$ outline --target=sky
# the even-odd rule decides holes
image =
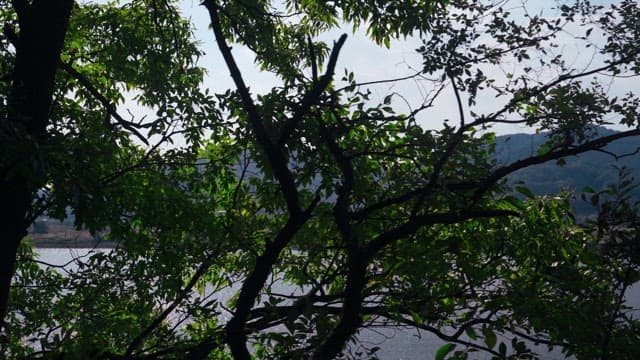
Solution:
[[[320,39],[330,44],[343,33],[349,34],[347,40],[341,51],[336,69],[336,79],[341,78],[345,68],[355,73],[356,82],[365,82],[404,77],[415,73],[421,68],[422,58],[415,50],[422,44],[421,39],[413,38],[392,41],[389,49],[377,45],[361,31],[353,34],[351,24],[344,24],[342,27],[321,35]],[[217,92],[222,92],[234,86],[223,60],[218,51],[212,31],[208,29],[209,21],[208,13],[198,1],[186,0],[181,5],[183,15],[190,17],[196,29],[195,34],[201,43],[206,54],[200,61],[200,65],[208,69],[205,86]],[[265,93],[278,83],[277,77],[260,71],[253,61],[253,54],[249,50],[234,43],[233,52],[246,82],[254,93]],[[370,87],[374,100],[380,101],[391,92],[400,92],[411,104],[418,104],[423,101],[424,85],[412,80],[404,82],[378,85]],[[441,115],[451,117],[457,116],[457,112],[451,111],[455,104],[443,102]],[[400,112],[409,111],[404,102],[395,102],[394,107]],[[443,120],[431,123],[424,121],[423,125],[430,128],[439,128]]]
[[[341,52],[336,70],[336,78],[340,78],[345,68],[354,71],[357,82],[362,82],[398,78],[413,74],[421,68],[422,58],[415,50],[423,43],[416,37],[392,41],[389,49],[377,45],[365,36],[363,31],[352,33],[351,25],[347,24],[319,37],[330,44],[343,33],[350,35]],[[195,36],[201,43],[201,49],[206,53],[199,61],[199,65],[207,69],[207,75],[203,86],[208,88],[213,92],[223,92],[234,86],[226,66],[216,46],[214,36],[209,27],[209,17],[205,8],[200,5],[200,1],[184,0],[179,3],[183,16],[190,18],[195,28]],[[399,93],[406,101],[398,99],[393,104],[397,112],[410,112],[407,102],[413,107],[419,106],[423,101],[425,92],[429,90],[426,83],[413,80],[371,86],[373,99],[380,101],[387,95],[393,92]],[[261,72],[255,64],[251,51],[237,44],[233,44],[233,53],[247,83],[254,94],[264,93],[279,84],[278,79],[272,74]],[[445,119],[449,119],[451,124],[456,124],[459,116],[452,88],[448,87],[441,94],[434,107],[425,112],[418,121],[425,128],[440,129]],[[587,66],[592,57],[590,53],[577,49],[570,30],[558,39],[559,48],[577,68]],[[550,16],[557,14],[557,0],[525,1],[530,12]],[[618,80],[609,87],[613,95],[621,95],[629,91],[640,91],[636,78]],[[477,113],[495,111],[503,100],[488,96],[478,98],[478,105],[473,110]],[[500,134],[534,132],[535,130],[522,125],[497,125],[490,130]],[[505,76],[503,70],[495,68],[489,70],[488,74],[497,78]],[[593,3],[609,4],[613,1],[597,0]],[[509,70],[517,73],[522,70],[516,66]],[[145,109],[134,109],[136,113],[145,113]],[[557,74],[546,74],[551,78]],[[466,109],[467,117],[470,109]],[[127,107],[133,106],[128,102]],[[517,5],[522,1],[515,1]]]

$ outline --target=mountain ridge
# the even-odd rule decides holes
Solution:
[[[619,178],[619,168],[628,167],[636,183],[640,178],[640,155],[636,153],[640,147],[636,138],[622,138],[606,146],[602,149],[610,153],[619,155],[629,154],[617,159],[610,154],[597,151],[592,151],[578,155],[563,158],[564,165],[559,165],[553,161],[526,168],[513,173],[509,178],[510,183],[520,183],[537,195],[553,195],[565,190],[572,191],[577,199],[585,187],[589,187],[598,191],[618,182]],[[499,165],[503,166],[536,154],[541,145],[548,140],[548,133],[530,134],[515,133],[506,135],[496,136],[495,149],[495,157]],[[578,199],[573,204],[578,215],[588,215],[594,212],[593,207]],[[595,127],[595,131],[598,136],[614,135],[617,131],[602,127]],[[635,195],[640,197],[640,189],[636,189]]]

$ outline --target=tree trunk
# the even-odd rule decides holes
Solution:
[[[11,76],[12,84],[8,100],[7,112],[0,126],[0,138],[2,149],[0,160],[0,225],[4,236],[0,242],[0,317],[0,328],[4,327],[4,318],[7,313],[10,286],[15,267],[16,252],[29,224],[28,219],[33,195],[43,184],[46,177],[39,156],[46,142],[46,128],[49,122],[54,86],[55,75],[63,45],[74,0],[35,0],[29,3],[25,0],[16,0],[12,2],[18,16],[19,34],[12,34],[13,29],[5,28],[5,32],[11,39],[16,50],[15,62]]]
[[[349,269],[344,298],[344,302],[340,321],[330,334],[320,345],[313,357],[314,360],[332,359],[339,355],[348,341],[362,324],[362,313],[363,289],[366,283],[366,262],[361,254],[352,254],[349,258]]]

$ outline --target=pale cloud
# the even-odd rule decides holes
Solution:
[[[421,68],[423,58],[415,51],[421,44],[421,40],[415,37],[392,41],[389,49],[378,45],[366,37],[363,30],[352,34],[351,25],[347,24],[342,27],[323,34],[318,38],[330,44],[343,33],[348,33],[349,37],[341,53],[336,71],[337,86],[341,86],[339,80],[346,69],[353,71],[358,82],[366,82],[405,77],[415,73]],[[195,36],[201,43],[201,47],[206,53],[198,63],[208,71],[204,86],[215,92],[222,92],[234,87],[225,64],[218,51],[213,34],[209,27],[209,19],[207,11],[195,1],[184,1],[181,5],[182,13],[191,19],[196,29]],[[374,85],[370,86],[373,102],[381,101],[387,95],[391,93],[399,94],[393,104],[400,112],[406,112],[421,105],[429,92],[433,90],[433,84],[423,80],[412,79]],[[254,94],[264,93],[279,84],[277,77],[272,74],[260,71],[254,62],[252,51],[234,43],[233,52],[246,82]],[[441,127],[445,119],[449,119],[451,124],[456,124],[458,120],[457,104],[451,88],[445,88],[432,108],[428,109],[419,116],[419,123],[428,128],[436,129]],[[556,40],[560,47],[555,51],[563,53],[570,63],[578,69],[593,65],[602,61],[595,53],[594,48],[586,49],[577,44],[574,37],[581,29],[572,26]],[[547,0],[545,1],[513,1],[510,11],[519,17],[525,4],[529,13],[548,17],[559,16],[558,4],[562,1]],[[465,111],[468,117],[471,110],[477,113],[489,113],[495,110],[506,101],[501,98],[496,99],[493,93],[487,92],[478,98],[477,105]],[[499,67],[483,67],[483,71],[492,77],[503,80],[507,73],[519,74],[523,72],[521,64],[506,62]],[[611,92],[616,94],[639,90],[633,80],[621,79],[611,83]],[[521,125],[497,125],[492,130],[498,133],[530,132],[535,131]],[[552,70],[547,69],[533,75],[543,79],[551,79],[559,75]],[[606,5],[612,2],[601,0],[594,2]],[[492,39],[482,39],[489,43]]]

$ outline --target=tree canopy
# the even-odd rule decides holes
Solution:
[[[582,196],[598,210],[597,217],[578,224],[569,204],[570,193],[538,198],[524,186],[511,187],[505,180],[518,170],[602,149],[614,141],[640,135],[637,89],[619,90],[640,74],[640,6],[628,0],[602,5],[579,0],[531,10],[522,2],[473,0],[328,1],[204,0],[198,11],[207,13],[216,48],[205,48],[195,39],[193,24],[174,1],[140,0],[97,3],[62,0],[2,0],[0,160],[3,238],[0,303],[4,317],[0,345],[8,358],[188,359],[313,358],[375,358],[377,348],[353,352],[359,330],[368,327],[409,327],[433,334],[447,343],[434,352],[435,359],[466,359],[481,351],[497,359],[538,357],[531,345],[539,343],[580,359],[631,359],[640,352],[640,322],[624,300],[627,290],[640,279],[639,202],[632,196],[637,183],[622,168],[619,182],[604,189],[584,189]],[[332,42],[320,40],[342,23],[364,31],[372,43],[385,47],[408,37],[421,40],[416,74],[403,78],[358,82],[358,69],[343,69],[340,54],[349,44],[349,34],[338,35]],[[37,258],[26,237],[28,226],[42,213],[62,220],[72,211],[76,225],[117,243],[115,250],[94,251],[63,266],[52,266]],[[517,124],[550,134],[536,153],[507,164],[496,162],[494,125]],[[277,82],[268,92],[253,91],[234,55],[233,46],[248,50],[262,70],[274,74]],[[235,87],[215,93],[202,86],[207,71],[198,60],[206,52],[219,52]],[[389,92],[379,99],[371,92],[377,85],[419,80],[427,90],[419,103],[401,107],[403,95]],[[151,115],[122,114],[125,101],[151,109]],[[435,105],[446,100],[455,105],[457,118],[442,117]],[[614,124],[620,132],[601,134],[594,127]],[[441,124],[436,130],[423,125],[427,117]],[[223,290],[235,293],[229,300],[218,296]],[[569,41],[578,50],[567,50],[561,43]]]

